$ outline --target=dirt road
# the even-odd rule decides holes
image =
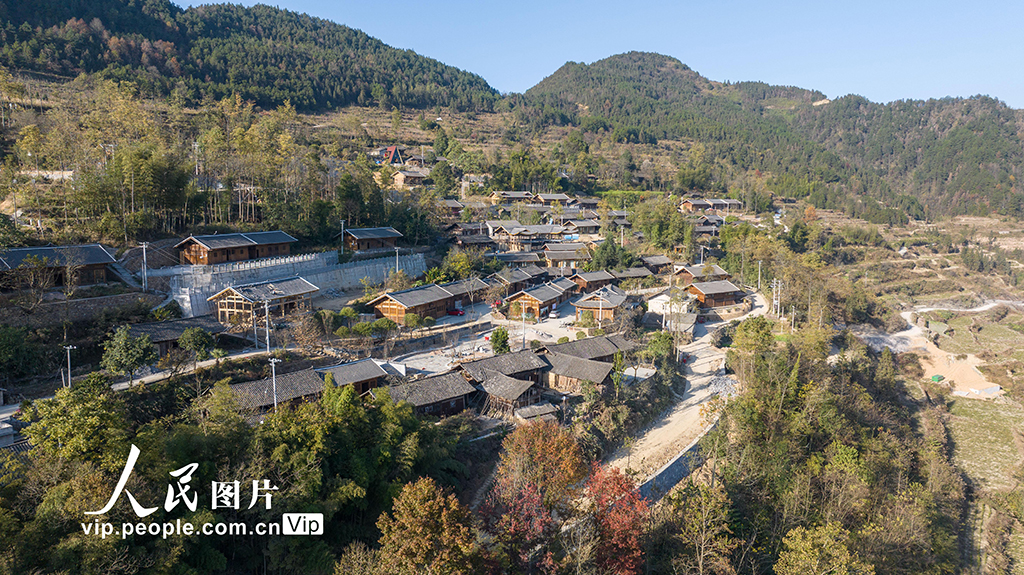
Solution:
[[[633,469],[639,478],[647,478],[678,454],[706,430],[700,415],[701,405],[714,396],[709,385],[712,379],[718,375],[724,364],[725,352],[712,346],[710,342],[711,336],[708,332],[714,330],[716,324],[697,325],[703,333],[695,341],[679,349],[693,358],[686,367],[687,387],[685,395],[670,409],[647,428],[629,448],[622,447],[609,457],[608,463],[622,470]],[[769,305],[763,296],[756,294],[753,309],[740,319],[766,314]]]

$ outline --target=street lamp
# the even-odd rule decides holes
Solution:
[[[72,345],[65,345],[63,347],[67,354],[67,371],[68,375],[67,380],[67,387],[70,388],[71,384],[71,359],[70,354],[71,350],[77,349],[77,347]]]
[[[275,358],[268,358],[271,365],[272,371],[273,396],[274,398],[274,408],[275,414],[277,411],[277,400],[276,377],[276,364],[282,360]]]

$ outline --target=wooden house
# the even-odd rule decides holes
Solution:
[[[67,273],[69,269],[78,285],[88,285],[106,283],[108,279],[108,266],[117,262],[114,258],[103,246],[98,244],[19,248],[11,248],[0,250],[0,276],[12,277],[11,286],[21,285],[17,274],[22,270],[39,266],[53,274],[54,285],[64,285]]]
[[[311,309],[311,298],[320,289],[301,277],[294,277],[233,286],[227,288],[208,298],[216,307],[218,321],[225,324],[241,324],[246,325],[252,323],[255,317],[262,317],[267,312],[284,317],[287,313]]]
[[[499,261],[511,267],[523,267],[532,264],[536,265],[542,263],[541,255],[536,252],[508,252],[495,254],[495,258]]]
[[[565,221],[563,225],[569,230],[579,235],[587,235],[599,233],[601,224],[598,220],[578,219],[574,219]]]
[[[460,216],[465,207],[462,203],[457,200],[451,199],[443,199],[438,202],[439,207],[445,216],[456,218]]]
[[[695,296],[700,303],[700,307],[705,308],[709,308],[736,305],[742,302],[746,294],[739,288],[730,282],[724,281],[715,281],[692,283],[687,288],[689,292]]]
[[[528,317],[540,318],[545,317],[568,299],[566,292],[548,284],[533,286],[506,298],[510,305],[519,304],[520,314],[524,314]],[[517,317],[521,315],[513,314]]]
[[[491,372],[496,372],[512,378],[540,383],[542,372],[548,368],[548,363],[531,350],[527,349],[520,351],[502,354],[482,359],[466,362],[459,365],[459,369],[466,373],[469,381],[478,385],[488,378]]]
[[[488,277],[489,280],[499,282],[504,285],[506,294],[515,293],[523,289],[532,284],[533,280],[533,276],[529,273],[519,268],[505,268]]]
[[[130,324],[129,327],[132,337],[139,337],[143,335],[148,335],[152,343],[157,346],[158,353],[160,357],[166,356],[171,350],[178,349],[178,340],[186,329],[199,328],[215,336],[225,331],[224,325],[218,321],[217,316],[210,314],[189,318],[177,319],[158,322]]]
[[[614,367],[612,363],[602,362],[560,353],[549,353],[542,357],[552,366],[545,373],[546,377],[545,384],[549,388],[568,393],[580,393],[584,382],[588,382],[598,385],[604,385],[610,383],[610,376]]]
[[[531,202],[535,199],[532,193],[525,191],[493,191],[490,197],[492,204],[506,204],[520,202]]]
[[[539,403],[541,396],[541,392],[534,381],[518,379],[490,370],[480,385],[485,395],[483,411],[509,416],[517,409]]]
[[[417,186],[421,186],[429,175],[421,170],[399,170],[393,174],[392,179],[393,187],[399,190]]]
[[[681,202],[680,211],[687,213],[702,212],[711,208],[711,204],[705,200],[701,199],[686,199]]]
[[[448,309],[462,309],[471,307],[474,304],[482,302],[485,296],[485,292],[490,288],[492,284],[478,278],[470,278],[442,284],[437,286],[446,291],[450,294],[450,300]]]
[[[395,322],[399,325],[405,325],[405,315],[412,312],[422,318],[426,317],[439,318],[445,316],[448,310],[453,303],[453,294],[434,284],[383,294],[367,303],[367,305],[374,308],[377,316],[387,318]]]
[[[654,274],[645,267],[635,267],[619,271],[615,270],[610,271],[615,278],[615,283],[619,283],[628,280],[641,280],[645,278],[652,277]]]
[[[599,322],[611,320],[627,306],[628,298],[625,292],[612,285],[607,285],[595,291],[585,295],[572,304],[576,309],[575,317],[577,321],[581,319],[583,312],[587,310],[591,311],[595,320]]]
[[[344,245],[346,249],[355,252],[374,250],[392,249],[397,247],[397,239],[403,235],[392,227],[379,227],[377,228],[352,228],[344,230]]]
[[[578,273],[569,278],[577,284],[581,292],[590,292],[610,284],[616,279],[610,272],[603,270],[592,272],[584,272]]]
[[[283,231],[270,231],[268,232],[254,232],[190,236],[174,246],[179,252],[179,264],[184,265],[208,265],[290,255],[290,244],[298,240]]]
[[[701,264],[703,265],[683,266],[674,273],[675,277],[680,279],[683,285],[687,285],[695,282],[711,282],[725,280],[729,280],[732,276],[719,266],[714,264]]]
[[[641,260],[648,269],[653,273],[660,274],[673,271],[674,265],[674,261],[669,257],[661,255],[655,255],[651,256],[645,256],[641,257]]]
[[[571,198],[567,195],[563,193],[540,193],[534,199],[549,207],[550,206],[558,204],[565,206],[570,202]]]
[[[398,403],[404,401],[413,405],[417,414],[432,416],[445,416],[454,414],[465,410],[472,396],[477,393],[476,388],[469,384],[463,374],[457,370],[427,377],[388,388],[392,400]]]

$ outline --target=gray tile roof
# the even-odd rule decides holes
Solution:
[[[505,268],[488,277],[497,279],[508,285],[515,283],[528,281],[532,279],[532,276],[523,270],[515,268]]]
[[[562,193],[551,193],[547,194],[543,193],[536,196],[536,197],[542,200],[549,201],[567,201],[571,198],[567,195]]]
[[[550,353],[558,353],[586,359],[611,356],[620,351],[627,351],[635,349],[636,345],[619,335],[586,338],[561,344],[550,344],[544,347]]]
[[[694,228],[695,233],[702,234],[709,234],[713,235],[718,233],[718,227],[713,225],[699,225]]]
[[[583,220],[576,219],[565,222],[566,225],[572,225],[578,228],[596,228],[600,227],[600,222],[593,220],[585,219]]]
[[[561,251],[549,250],[545,252],[545,258],[550,261],[584,261],[592,259],[589,253],[584,251],[579,252],[573,251]]]
[[[457,241],[462,244],[489,244],[496,245],[493,239],[486,235],[468,235],[466,236],[458,236]]]
[[[514,410],[514,415],[519,418],[524,420],[537,419],[545,419],[550,416],[553,419],[558,410],[555,406],[548,402],[539,403]]]
[[[392,227],[378,227],[376,228],[350,228],[345,230],[345,233],[357,239],[379,239],[403,237],[402,234]]]
[[[297,242],[297,239],[282,231],[268,231],[264,232],[257,232],[218,234],[195,236],[190,236],[177,244],[174,248],[178,248],[193,240],[209,250],[262,245],[266,245]]]
[[[476,389],[466,381],[465,377],[460,372],[454,371],[428,377],[388,388],[388,390],[394,402],[406,401],[417,407],[454,399],[475,393]]]
[[[711,204],[705,200],[699,199],[694,199],[684,199],[681,203],[689,203],[695,208],[699,208],[703,209],[710,208]]]
[[[549,365],[531,350],[524,350],[520,351],[498,355],[488,358],[472,361],[461,364],[462,369],[466,371],[475,381],[483,381],[487,376],[487,372],[497,372],[509,376],[545,368]]]
[[[493,228],[503,227],[506,228],[515,228],[523,226],[516,220],[487,220],[485,224]]]
[[[572,277],[578,277],[583,280],[589,282],[615,279],[615,277],[609,272],[605,270],[598,270],[600,271],[579,273]]]
[[[598,384],[604,382],[614,368],[613,364],[560,353],[549,353],[545,358],[551,366],[551,373],[583,381],[588,381]]]
[[[519,292],[509,297],[508,300],[513,300],[521,296],[528,296],[539,301],[542,305],[556,300],[562,296],[563,291],[547,284],[542,284]]]
[[[470,279],[460,280],[439,285],[440,287],[454,296],[462,296],[467,294],[471,291],[475,293],[488,289],[490,285],[478,278],[468,278]]]
[[[547,273],[546,269],[545,269],[533,264],[529,264],[518,269],[531,276],[531,279],[546,275]]]
[[[298,276],[294,277],[240,285],[230,287],[210,297],[208,301],[216,299],[228,291],[232,291],[250,302],[272,301],[281,298],[317,292],[319,288],[303,278]]]
[[[501,253],[494,255],[499,261],[511,263],[530,262],[540,262],[540,255],[535,252],[509,252],[505,253]]]
[[[485,222],[457,222],[448,227],[453,228],[457,228],[461,230],[470,230],[481,231],[487,228]]]
[[[548,284],[555,288],[563,292],[568,291],[573,292],[579,288],[576,283],[564,277],[561,277],[548,283]]]
[[[564,232],[565,228],[563,226],[555,225],[548,225],[523,225],[510,229],[506,227],[509,233],[513,235],[559,234]]]
[[[73,265],[90,265],[116,263],[116,261],[104,247],[98,244],[41,247],[11,248],[0,251],[0,270],[10,270],[20,267],[26,258],[35,257],[46,261],[47,267],[65,267],[69,262]]]
[[[444,300],[451,298],[452,294],[440,287],[434,284],[427,285],[400,291],[387,293],[370,302],[371,305],[383,298],[387,297],[397,302],[407,308],[411,308]]]
[[[494,396],[512,402],[516,401],[533,385],[532,381],[515,379],[498,372],[487,370],[486,378],[481,382],[481,386],[488,395]]]
[[[713,295],[737,292],[741,292],[743,291],[729,281],[721,280],[720,281],[704,282],[696,282],[689,285],[706,295]]]
[[[326,380],[326,376],[329,372],[333,378],[335,386],[340,386],[367,381],[372,379],[384,377],[386,374],[385,370],[371,358],[367,358],[361,360],[333,366],[315,369],[318,374]]]
[[[661,266],[670,265],[674,263],[672,259],[667,256],[661,255],[655,255],[651,256],[645,256],[640,258],[645,264],[655,266]]]
[[[324,385],[323,381],[311,367],[304,370],[284,374],[278,373],[276,377],[277,400],[279,404],[294,399],[316,395],[322,393]],[[230,386],[231,391],[235,393],[239,406],[243,409],[257,409],[270,407],[274,406],[274,383],[272,377],[264,379],[235,384]]]
[[[178,340],[186,329],[198,327],[212,334],[222,333],[226,329],[217,319],[216,315],[205,315],[189,318],[177,319],[160,322],[133,324],[129,325],[132,337],[138,337],[142,335],[149,335],[151,341],[155,343]]]
[[[709,275],[713,276],[722,275],[728,275],[728,273],[722,268],[714,264],[709,265],[701,265],[685,266],[675,273],[680,273],[685,270],[695,278],[699,278],[706,277],[703,272],[705,267],[711,267]]]
[[[510,199],[531,199],[534,197],[532,193],[524,191],[495,191],[494,194],[497,194],[503,198]]]
[[[602,308],[617,307],[626,302],[627,296],[624,291],[612,285],[607,285],[582,297],[573,304],[576,308],[590,308],[597,309]]]
[[[610,272],[618,279],[625,279],[649,277],[653,275],[651,271],[643,267],[635,267],[620,271],[614,271]]]
[[[462,208],[465,206],[460,202],[453,199],[443,199],[439,202],[443,207],[454,208]]]

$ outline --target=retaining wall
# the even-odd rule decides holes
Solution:
[[[701,465],[704,461],[699,444],[700,440],[715,426],[713,425],[700,434],[689,446],[667,463],[639,487],[638,491],[642,497],[652,502],[658,501],[674,487],[689,475],[693,469]]]
[[[179,273],[170,277],[169,287],[172,295],[182,308],[185,318],[213,312],[207,298],[230,286],[296,276],[301,276],[323,290],[332,288],[340,290],[360,287],[364,278],[375,284],[383,283],[395,267],[395,258],[391,257],[337,264],[337,252],[328,252],[321,254],[313,254],[214,266],[176,266]],[[421,253],[398,257],[398,267],[411,278],[422,276],[427,269],[425,256]],[[262,264],[276,261],[276,265]]]

